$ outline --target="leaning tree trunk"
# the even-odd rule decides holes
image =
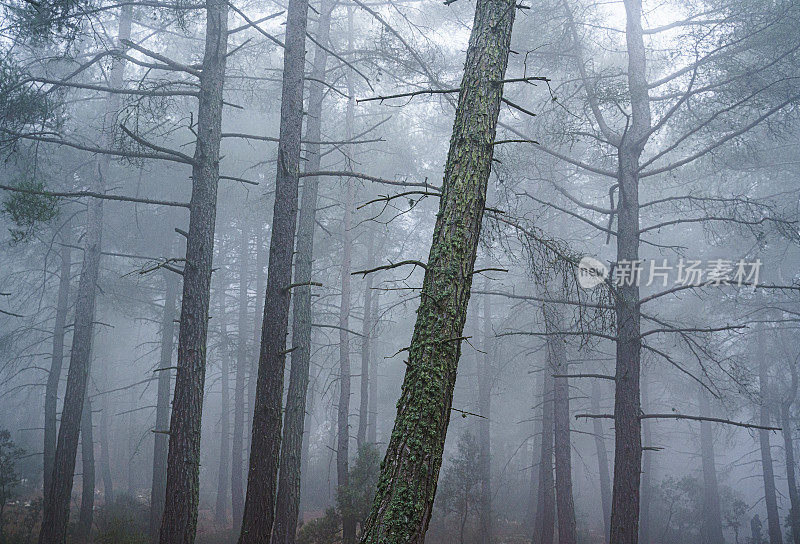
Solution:
[[[577,539],[574,503],[572,490],[570,424],[569,385],[568,377],[553,377],[553,408],[556,504],[558,526],[559,544],[575,544]],[[564,336],[560,332],[564,329],[557,308],[546,305],[543,309],[550,365],[549,371],[556,375],[568,375],[568,361]]]
[[[554,437],[554,411],[553,407],[554,383],[549,363],[545,367],[542,382],[541,409],[541,436],[538,472],[538,492],[532,544],[553,544],[555,517],[555,495],[553,469]]]
[[[165,295],[161,326],[161,342],[157,384],[156,418],[154,432],[153,470],[151,488],[150,517],[150,532],[151,542],[157,542],[165,500],[167,459],[168,451],[168,436],[170,395],[172,358],[174,347],[174,334],[177,297],[179,286],[178,280],[174,273],[167,271],[165,277]]]
[[[230,420],[230,390],[229,375],[230,345],[226,306],[228,283],[222,274],[220,274],[219,294],[219,323],[221,343],[218,355],[220,363],[221,383],[220,431],[219,444],[219,461],[218,465],[216,499],[214,517],[215,524],[221,529],[227,526],[227,509],[229,498],[229,485],[231,481],[229,474],[229,468],[231,464]],[[218,257],[225,258],[224,251],[219,251]],[[233,526],[236,526],[235,516]]]
[[[491,477],[491,391],[493,375],[492,371],[493,359],[496,355],[492,319],[491,295],[483,295],[483,343],[483,355],[478,357],[479,362],[478,377],[478,413],[483,417],[478,420],[479,454],[479,475],[480,485],[478,506],[479,510],[478,531],[480,544],[491,544],[492,534]],[[485,279],[484,290],[488,291],[488,279]]]
[[[84,404],[84,408],[81,420],[81,435],[82,489],[78,525],[78,535],[87,540],[90,534],[93,520],[95,483],[95,465],[92,410],[90,398],[87,393]]]
[[[642,453],[641,431],[640,376],[641,351],[639,289],[637,282],[633,281],[618,286],[615,304],[617,338],[616,349],[615,400],[614,414],[615,444],[610,543],[615,544],[636,544],[638,540],[640,497],[640,480]],[[646,75],[646,55],[642,26],[642,0],[624,0],[627,19],[626,36],[628,59],[628,82],[631,107],[630,125],[618,147],[618,179],[619,187],[617,251],[617,261],[633,263],[638,261],[640,238],[639,215],[639,163],[646,137],[651,125],[651,116]]]
[[[241,521],[244,507],[243,472],[244,421],[245,413],[244,399],[245,393],[245,375],[248,362],[248,347],[246,339],[246,331],[248,311],[248,292],[247,288],[249,248],[249,237],[246,221],[242,220],[239,262],[239,279],[238,322],[237,332],[238,336],[234,396],[234,421],[232,451],[231,478],[231,497],[233,526],[237,527]]]
[[[767,512],[768,532],[770,544],[782,544],[783,540],[780,520],[777,503],[773,463],[770,446],[770,438],[769,431],[765,429],[759,429],[759,438],[763,475],[765,502]],[[760,425],[765,427],[770,425],[770,402],[767,361],[764,347],[765,336],[761,330],[756,339],[758,343],[760,402]]]
[[[373,444],[377,443],[378,388],[378,379],[377,358],[371,356],[369,371],[369,396],[367,433],[366,438],[367,442]],[[376,291],[372,296],[372,300],[370,332],[370,343],[373,338],[372,334],[378,324],[379,308],[379,295],[380,291]]]
[[[207,336],[220,154],[221,129],[228,32],[227,28],[228,2],[224,0],[206,0],[207,23],[203,67],[200,79],[197,136],[192,173],[192,191],[185,263],[183,274],[183,291],[179,331],[177,370],[171,420],[167,472],[166,499],[160,534],[160,544],[190,544],[194,541],[198,516],[201,420],[205,380]]]
[[[421,293],[420,302],[394,426],[382,467],[373,509],[363,528],[363,542],[367,544],[422,544],[430,520],[450,414],[463,333],[493,153],[494,142],[516,6],[514,0],[478,0],[461,85],[432,242]]]
[[[260,350],[253,419],[246,498],[239,544],[268,542],[273,527],[281,437],[285,358],[292,275],[292,265],[297,215],[298,185],[303,109],[304,71],[308,0],[289,0],[287,15],[278,153],[275,196]]]
[[[611,498],[611,486],[608,455],[606,447],[602,422],[601,418],[593,418],[593,431],[596,450],[598,460],[602,513],[605,532],[604,533],[604,541],[608,539],[610,528]],[[591,408],[593,413],[600,414],[600,388],[598,380],[593,380],[591,396]]]
[[[372,275],[367,275],[365,279],[361,345],[361,366],[360,389],[359,417],[357,435],[357,445],[360,449],[366,441],[369,418],[369,409],[371,345],[372,323]],[[369,228],[367,234],[367,268],[371,268],[374,258],[374,228]]]
[[[302,198],[299,214],[294,278],[297,285],[293,302],[292,343],[293,348],[286,404],[285,420],[281,453],[275,520],[271,544],[294,544],[299,511],[304,449],[305,425],[311,351],[312,316],[311,307],[311,290],[314,235],[319,184],[319,177],[312,176],[304,179]],[[329,41],[330,19],[334,3],[330,0],[323,0],[321,7],[315,40],[323,46],[316,46],[309,87],[307,134],[307,171],[316,171],[320,169],[321,156],[320,151],[322,108],[325,91],[324,84],[328,52],[324,49]]]
[[[703,524],[701,534],[703,544],[724,544],[719,492],[715,459],[713,431],[713,423],[702,420],[700,428],[701,454],[703,477]],[[710,404],[706,391],[700,386],[699,393],[700,416],[712,416]]]
[[[92,199],[88,205],[83,260],[76,302],[72,346],[65,393],[54,459],[51,485],[43,510],[43,517],[39,538],[39,544],[62,544],[66,538],[81,418],[87,390],[97,286],[101,253],[103,217],[103,199]],[[102,135],[109,148],[113,140],[116,117],[120,102],[120,94],[112,94],[106,99]],[[103,193],[110,166],[110,155],[100,155],[97,161],[97,175],[93,177],[92,192]],[[132,10],[131,5],[120,8],[118,41],[122,42],[130,37]],[[120,89],[123,85],[124,59],[115,56],[109,77],[111,87]]]
[[[60,234],[61,250],[61,258],[55,320],[53,336],[51,365],[48,375],[45,394],[44,419],[43,478],[43,486],[44,502],[48,503],[48,496],[52,482],[52,474],[56,443],[58,391],[64,356],[64,345],[65,331],[68,308],[71,262],[71,223],[67,221],[62,225]]]

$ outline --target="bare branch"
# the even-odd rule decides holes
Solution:
[[[156,200],[138,197],[131,197],[86,191],[72,191],[68,192],[42,191],[11,186],[0,183],[0,190],[5,190],[22,193],[63,198],[78,198],[87,197],[115,201],[130,202],[177,207],[189,208],[190,204],[181,202]]]

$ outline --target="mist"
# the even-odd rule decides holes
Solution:
[[[0,544],[339,544],[800,544],[800,493],[796,477],[800,300],[800,3],[793,0],[288,0],[261,2],[249,0],[7,0],[0,10]]]

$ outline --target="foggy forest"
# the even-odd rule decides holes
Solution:
[[[1,0],[0,5],[0,544],[800,544],[800,492],[795,449],[800,429],[800,0]]]

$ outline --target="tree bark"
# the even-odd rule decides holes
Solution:
[[[704,420],[700,425],[701,454],[703,477],[703,515],[702,542],[706,544],[724,544],[721,510],[714,449],[713,424]],[[705,388],[699,387],[699,394],[700,416],[712,416],[711,406]]]
[[[493,376],[493,359],[496,355],[492,319],[492,310],[491,299],[490,295],[483,295],[483,336],[482,343],[483,353],[479,360],[478,385],[478,413],[483,417],[478,419],[479,453],[480,472],[479,513],[479,542],[483,544],[491,544],[492,538],[491,471],[491,392]],[[484,280],[484,290],[489,291],[488,279]]]
[[[559,544],[575,544],[577,539],[574,503],[572,489],[569,390],[568,378],[553,378],[553,408],[556,504],[558,525]],[[568,361],[564,336],[560,332],[564,329],[557,308],[545,304],[543,308],[548,347],[548,355],[551,373],[563,375],[568,374]]]
[[[219,322],[221,342],[218,352],[221,376],[221,391],[219,452],[218,475],[214,519],[217,526],[222,528],[227,526],[227,516],[229,496],[229,489],[232,490],[232,470],[229,475],[229,467],[231,467],[230,410],[230,392],[229,375],[230,341],[227,318],[226,299],[229,285],[226,278],[220,273],[219,298]],[[218,251],[218,257],[224,258],[224,251]],[[235,518],[232,526],[236,526]]]
[[[82,488],[78,525],[78,533],[83,538],[88,539],[92,528],[94,508],[95,476],[95,466],[92,411],[90,396],[86,395],[81,421],[81,434]]]
[[[234,397],[234,419],[231,474],[231,497],[233,526],[236,527],[241,521],[244,507],[243,468],[244,412],[245,378],[248,362],[248,348],[245,331],[247,326],[248,306],[248,297],[247,282],[249,270],[248,266],[249,250],[249,236],[246,222],[242,220],[239,262],[239,273],[238,326],[237,330],[238,336]]]
[[[782,544],[783,540],[780,519],[777,504],[773,462],[771,454],[769,431],[763,429],[759,431],[759,441],[760,445],[766,508],[767,512],[768,532],[770,544]],[[766,339],[762,329],[756,337],[758,345],[760,400],[761,404],[759,417],[761,426],[770,426],[770,401],[768,373],[768,366],[764,343]]]
[[[291,275],[297,215],[298,185],[303,109],[305,46],[308,0],[290,0],[287,14],[275,198],[262,329],[260,356],[253,418],[247,489],[239,544],[259,543],[269,541],[275,517],[275,506],[282,423],[282,405],[288,320],[292,274]]]
[[[312,294],[312,270],[314,235],[316,224],[316,212],[320,177],[304,177],[301,206],[299,212],[294,281],[299,285],[295,290],[293,302],[292,345],[294,349],[292,353],[281,456],[275,522],[273,530],[272,544],[294,544],[299,513],[301,486],[306,449],[306,410],[308,395],[311,350],[312,318],[311,304]],[[328,52],[318,45],[315,50],[311,78],[309,82],[308,121],[306,128],[306,141],[319,142],[321,138],[322,109],[325,92],[324,84]],[[326,48],[329,41],[331,14],[334,5],[331,0],[322,0],[315,40]],[[321,163],[320,144],[308,143],[306,149],[307,159],[305,167],[307,171],[318,171]]]
[[[202,73],[200,79],[197,136],[192,173],[192,191],[180,320],[176,379],[171,418],[167,473],[166,498],[160,533],[160,544],[191,544],[195,538],[198,512],[201,420],[205,380],[207,333],[219,170],[222,112],[228,34],[227,29],[228,4],[227,0],[206,0],[206,34]]]
[[[541,436],[538,473],[538,492],[536,513],[532,540],[532,544],[552,544],[554,536],[555,514],[555,494],[553,468],[554,440],[554,390],[554,379],[548,362],[544,370],[542,382],[541,409]]]
[[[151,542],[157,542],[164,507],[166,484],[166,473],[168,449],[168,436],[165,432],[169,425],[170,391],[172,373],[170,369],[172,365],[174,346],[174,335],[177,297],[179,286],[178,280],[174,273],[167,271],[164,276],[165,282],[165,297],[161,325],[161,342],[158,374],[156,416],[154,433],[153,471],[151,487],[150,524],[150,534]]]
[[[65,329],[68,309],[71,263],[71,225],[68,220],[61,228],[60,234],[61,248],[61,259],[52,348],[51,366],[48,375],[45,394],[44,419],[43,478],[43,486],[44,504],[48,504],[48,497],[52,482],[52,474],[56,445],[58,390],[63,366]]]
[[[43,508],[43,518],[39,538],[39,544],[62,544],[66,538],[81,418],[86,394],[91,356],[91,349],[97,285],[101,253],[103,218],[103,199],[91,199],[88,205],[83,260],[76,302],[72,345],[66,388],[53,465],[53,474],[48,499]],[[120,98],[119,94],[112,94],[106,99],[102,133],[105,142],[112,142]],[[97,175],[92,178],[92,191],[98,193],[104,192],[111,159],[110,155],[100,155],[97,160]],[[118,37],[119,42],[130,38],[132,6],[125,6],[120,9]],[[118,88],[122,86],[125,61],[120,57],[115,57],[109,76],[111,87]]]
[[[421,293],[421,297],[395,422],[382,468],[373,509],[364,526],[363,539],[364,544],[422,544],[430,520],[449,419],[465,321],[493,153],[494,141],[516,5],[513,0],[478,0],[461,85],[432,242]]]
[[[361,347],[361,369],[360,388],[359,421],[357,435],[357,445],[359,450],[367,440],[367,429],[369,420],[370,368],[371,357],[372,311],[372,291],[373,277],[370,273],[365,279]],[[374,259],[374,229],[369,227],[367,234],[367,268],[372,266]]]
[[[611,500],[611,481],[609,467],[608,456],[604,436],[604,432],[601,418],[593,418],[593,431],[595,444],[598,460],[600,487],[603,521],[604,525],[604,541],[608,540],[610,528]],[[593,413],[601,413],[600,406],[600,388],[598,380],[593,380],[591,396],[591,407]]]
[[[638,540],[640,497],[640,480],[642,453],[640,414],[640,362],[641,352],[639,292],[638,282],[617,286],[616,309],[617,340],[616,351],[615,397],[615,438],[614,471],[610,540],[611,544],[636,544]],[[630,127],[618,147],[618,178],[619,188],[617,254],[618,261],[637,262],[640,242],[639,225],[639,183],[638,174],[640,158],[651,122],[651,116],[646,75],[646,54],[643,37],[641,0],[625,0],[628,62],[628,90],[631,101]]]

